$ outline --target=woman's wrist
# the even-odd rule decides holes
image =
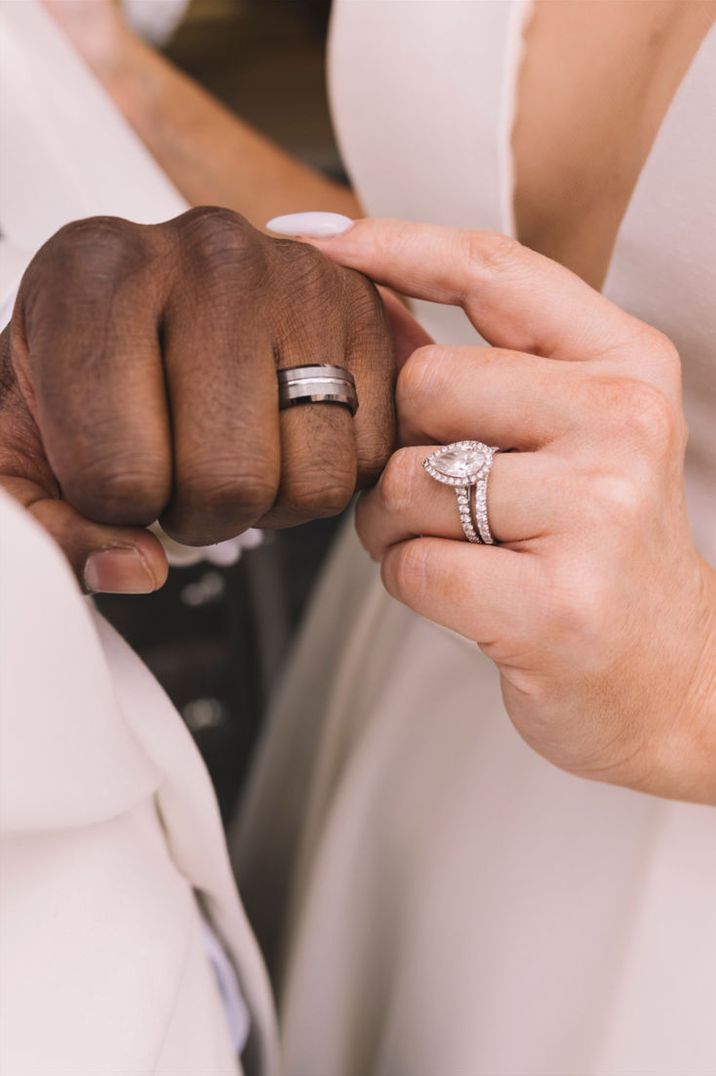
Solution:
[[[95,0],[90,4],[77,0],[43,0],[44,6],[85,62],[102,82],[109,78],[122,59],[125,49],[135,35],[124,20],[120,7],[112,0]]]
[[[117,30],[110,45],[96,61],[93,70],[119,110],[136,130],[144,130],[155,111],[151,103],[161,88],[157,85],[156,58],[154,51],[124,23]]]
[[[118,5],[111,0],[93,0],[91,6],[81,0],[44,0],[44,5],[59,25],[79,55],[105,89],[119,110],[129,120],[141,110],[145,112],[154,53],[126,22]]]
[[[692,551],[698,579],[692,592],[687,615],[683,617],[684,605],[674,601],[673,633],[659,632],[659,644],[656,651],[653,627],[646,625],[644,631],[652,635],[644,651],[638,643],[619,673],[615,670],[603,703],[605,713],[611,708],[621,714],[618,724],[623,734],[614,745],[614,764],[599,765],[597,770],[574,771],[584,776],[665,798],[716,806],[716,572]],[[582,692],[577,688],[571,705],[582,713],[588,710]],[[669,609],[661,615],[668,628]]]

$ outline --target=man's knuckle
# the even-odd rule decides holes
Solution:
[[[186,504],[207,515],[213,521],[234,519],[238,516],[257,519],[272,506],[276,493],[276,485],[269,476],[261,471],[239,471],[235,466],[223,468],[215,464],[211,468],[192,470],[185,474],[181,481],[181,496]]]
[[[281,261],[283,268],[290,272],[292,277],[296,279],[299,288],[317,286],[330,282],[334,283],[343,279],[347,272],[328,260],[325,256],[310,245],[289,240],[273,239],[270,246]]]
[[[119,454],[109,462],[95,461],[84,466],[78,466],[62,485],[68,500],[98,522],[131,525],[147,525],[153,522],[161,513],[169,493],[169,483],[161,467],[147,468],[134,459],[124,459]]]
[[[222,235],[226,233],[244,239],[258,234],[248,220],[240,214],[230,209],[216,206],[199,206],[189,210],[176,219],[175,223],[184,237],[190,239],[195,238],[199,241],[206,237],[212,238],[217,232]]]
[[[381,477],[390,458],[394,443],[394,434],[393,423],[384,435],[377,431],[372,438],[370,446],[362,448],[358,466],[358,484],[361,489],[374,485]]]
[[[378,329],[382,335],[387,332],[387,318],[381,297],[375,285],[365,276],[356,270],[348,269],[342,279],[345,291],[346,303],[350,316],[354,323],[356,331]]]
[[[177,223],[183,251],[193,272],[201,279],[212,278],[219,274],[229,274],[233,280],[240,274],[247,284],[246,273],[261,274],[265,265],[264,245],[260,233],[242,216],[230,210],[217,207],[197,207],[178,218]]]
[[[155,515],[162,502],[164,493],[163,484],[157,476],[151,473],[143,475],[134,469],[127,471],[120,468],[114,468],[102,475],[102,497],[113,516],[126,508],[131,513],[136,506],[141,517]]]
[[[42,339],[42,334],[61,333],[60,341],[79,326],[93,324],[96,316],[103,320],[112,312],[113,323],[120,316],[113,305],[117,298],[130,294],[144,303],[146,290],[155,286],[152,268],[158,249],[148,227],[114,217],[95,217],[69,223],[61,229],[39,250],[23,277],[20,290],[23,326],[33,344]]]
[[[349,287],[347,291],[346,312],[349,328],[350,349],[359,354],[368,356],[371,365],[384,370],[386,375],[394,380],[395,356],[395,343],[385,305],[375,285],[361,274],[350,269],[349,274]]]
[[[331,517],[339,514],[347,508],[353,495],[355,484],[354,480],[346,478],[343,482],[335,481],[324,486],[321,492],[321,496],[315,513],[317,517]]]
[[[235,467],[215,465],[207,468],[196,467],[182,473],[178,480],[172,501],[161,521],[163,528],[176,540],[188,545],[209,545],[232,537],[253,524],[269,510],[275,500],[276,486],[268,475],[258,471],[238,472]]]
[[[335,463],[323,467],[303,469],[300,474],[293,475],[282,490],[284,506],[291,514],[305,518],[323,518],[340,514],[348,505],[355,491],[356,477],[354,468]]]
[[[80,278],[89,284],[123,281],[146,268],[150,257],[146,231],[140,226],[116,217],[95,217],[70,223],[62,228],[48,243],[45,248],[44,265],[65,281]]]
[[[309,347],[314,353],[320,339],[335,353],[339,362],[345,351],[354,318],[346,300],[346,281],[349,271],[332,263],[327,257],[308,245],[284,240],[272,240],[269,255],[272,265],[272,275],[278,283],[272,298],[273,307],[280,315],[276,329],[283,349],[292,354],[297,348]],[[319,339],[316,328],[321,325]]]
[[[277,491],[277,484],[269,476],[256,474],[243,476],[237,481],[226,481],[222,484],[215,483],[210,489],[209,496],[212,502],[221,505],[228,499],[233,500],[250,514],[257,517],[266,512],[274,502]]]

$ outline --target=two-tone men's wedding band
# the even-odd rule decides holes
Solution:
[[[496,544],[488,521],[487,498],[488,481],[494,458],[499,449],[476,441],[461,441],[441,447],[424,460],[423,465],[428,474],[438,482],[452,486],[455,490],[460,521],[466,539],[471,543]],[[471,508],[471,494],[474,489],[475,513],[473,520]]]
[[[311,403],[330,403],[342,405],[348,408],[353,416],[358,408],[358,399],[353,375],[345,368],[329,364],[311,364],[278,370],[279,409],[283,410],[296,405]]]

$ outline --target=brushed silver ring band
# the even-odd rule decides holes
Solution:
[[[345,368],[329,364],[311,364],[278,370],[278,385],[279,409],[283,410],[296,405],[311,403],[332,403],[346,406],[353,416],[358,409],[358,399],[353,375]]]

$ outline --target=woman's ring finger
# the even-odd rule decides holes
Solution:
[[[487,501],[487,489],[489,476],[495,455],[500,449],[477,441],[460,441],[440,447],[422,462],[427,473],[439,483],[453,488],[456,494],[458,513],[464,534],[468,542],[492,545],[494,541],[489,524]]]
[[[388,546],[419,536],[433,536],[465,541],[464,507],[462,517],[456,505],[455,491],[460,485],[441,484],[424,468],[424,461],[437,451],[428,447],[405,447],[392,455],[376,487],[362,495],[358,504],[356,524],[361,540],[372,556],[380,559]],[[511,543],[537,538],[552,530],[570,499],[565,488],[566,476],[555,460],[544,452],[496,453],[489,478],[489,532],[496,542]],[[472,492],[470,518],[474,526],[475,496]],[[560,496],[554,495],[556,485],[560,490]]]

